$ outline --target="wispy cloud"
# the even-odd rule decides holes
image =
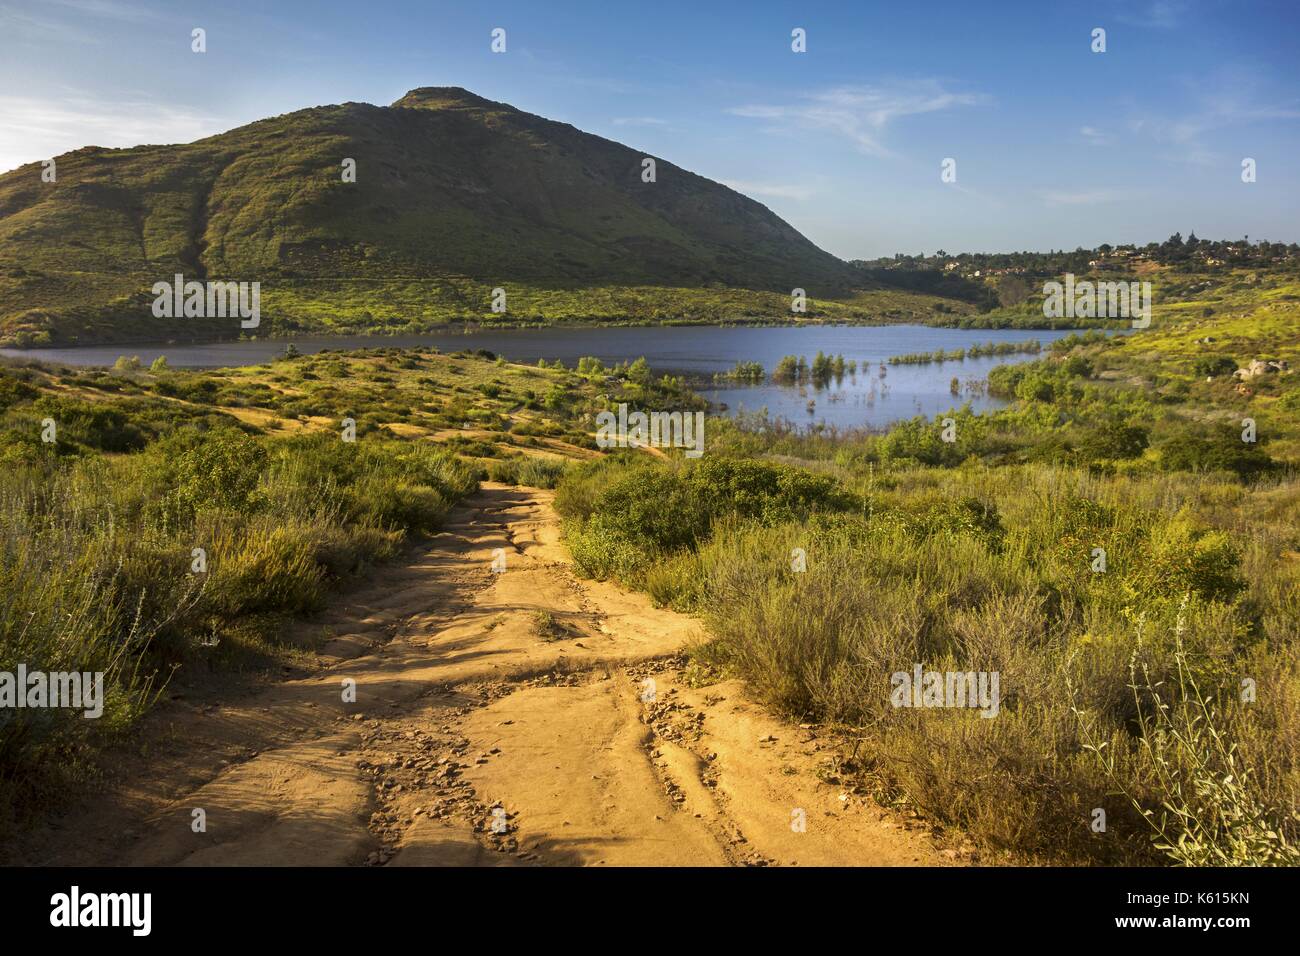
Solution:
[[[127,147],[145,144],[183,143],[219,132],[230,125],[214,117],[178,107],[147,101],[108,101],[78,93],[58,100],[0,94],[0,171],[61,154],[84,146]]]
[[[159,15],[154,11],[138,3],[126,3],[115,0],[44,0],[45,4],[67,8],[79,14],[133,22],[139,22],[157,19]]]
[[[1144,4],[1132,4],[1126,0],[1116,13],[1116,20],[1129,25],[1159,29],[1171,29],[1180,25],[1184,20],[1192,4],[1187,0],[1158,0]]]
[[[619,126],[668,126],[667,121],[659,118],[646,116],[639,117],[617,117],[612,120],[613,124]]]
[[[55,34],[59,39],[85,44],[102,45],[113,41],[100,31],[98,21],[111,20],[138,27],[145,23],[166,21],[177,22],[174,14],[164,14],[146,7],[109,0],[42,0],[40,6],[27,9],[11,3],[0,3],[0,28],[8,40],[46,43]]]
[[[1119,191],[1108,189],[1094,189],[1096,190],[1073,192],[1049,191],[1044,193],[1042,197],[1047,204],[1055,206],[1066,205],[1072,206],[1083,205],[1097,205],[1119,201],[1125,197]]]
[[[1084,126],[1079,129],[1079,133],[1089,145],[1097,145],[1095,146],[1109,145],[1112,141],[1111,136],[1106,132],[1095,127],[1089,126]]]
[[[882,141],[886,129],[900,118],[977,104],[984,99],[980,94],[949,91],[938,79],[923,79],[904,84],[838,87],[804,96],[796,104],[782,105],[753,104],[734,108],[728,111],[737,116],[775,121],[777,129],[794,127],[824,131],[847,138],[862,152],[879,156],[892,155]]]
[[[722,184],[736,191],[752,197],[779,198],[783,199],[806,200],[816,194],[816,190],[810,186],[798,184],[784,184],[726,180],[722,180]]]
[[[1128,129],[1136,135],[1145,136],[1172,149],[1172,158],[1197,165],[1215,165],[1226,161],[1210,144],[1222,145],[1234,138],[1247,149],[1251,137],[1228,133],[1258,123],[1300,119],[1300,100],[1293,96],[1281,101],[1265,90],[1265,77],[1252,67],[1225,67],[1208,76],[1191,80],[1192,104],[1189,111],[1177,116],[1137,111],[1128,121]]]

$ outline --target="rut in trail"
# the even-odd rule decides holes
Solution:
[[[548,492],[488,484],[451,514],[448,525],[413,562],[381,570],[379,583],[347,597],[309,626],[336,634],[321,650],[322,669],[306,678],[264,686],[238,700],[169,702],[144,723],[139,753],[122,757],[119,774],[100,792],[33,839],[29,862],[90,864],[297,865],[940,865],[951,862],[920,829],[818,777],[832,751],[821,749],[815,730],[782,722],[745,698],[734,681],[692,690],[680,681],[681,651],[699,631],[693,619],[654,608],[644,596],[573,576]],[[356,681],[356,703],[343,703],[343,680]],[[194,832],[195,809],[204,811],[206,831]],[[494,554],[506,556],[504,572],[491,571]]]

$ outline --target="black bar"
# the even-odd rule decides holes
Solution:
[[[1037,937],[1049,930],[1062,943],[1097,937],[1178,940],[1180,945],[1195,935],[1223,944],[1255,929],[1281,931],[1290,920],[1280,911],[1292,894],[1294,872],[1262,869],[1057,869],[1053,868],[921,869],[605,869],[525,868],[464,870],[371,867],[352,869],[0,869],[0,915],[9,941],[40,935],[133,943],[149,940],[210,945],[224,941],[366,943],[378,948],[399,944],[413,932],[431,946],[470,945],[462,936],[480,930],[485,947],[578,940],[601,926],[625,934],[687,946],[714,937],[754,936],[761,943],[778,925],[803,938],[877,943],[886,938],[944,945]],[[53,897],[75,886],[81,894],[150,893],[148,937],[136,937],[130,927],[52,927]],[[1119,925],[1134,918],[1155,920],[1151,925]],[[689,926],[699,935],[680,935]]]

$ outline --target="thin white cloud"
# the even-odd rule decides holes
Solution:
[[[654,117],[643,116],[641,117],[617,117],[612,120],[613,124],[619,126],[664,126],[668,125],[666,120]]]
[[[814,188],[804,185],[722,180],[722,184],[736,191],[751,197],[757,196],[761,197],[800,200],[810,199],[816,192]]]
[[[1043,198],[1046,203],[1053,206],[1066,205],[1095,205],[1116,202],[1123,198],[1122,194],[1114,190],[1102,189],[1088,191],[1074,192],[1050,191],[1043,194]]]
[[[1211,143],[1223,148],[1235,139],[1240,154],[1247,156],[1252,137],[1237,131],[1255,124],[1300,119],[1300,100],[1280,101],[1264,91],[1265,77],[1254,68],[1227,67],[1192,82],[1192,110],[1180,116],[1139,113],[1129,118],[1128,127],[1134,134],[1146,136],[1172,150],[1172,159],[1199,165],[1219,165],[1234,157],[1216,152]]]
[[[1132,4],[1126,1],[1117,12],[1116,17],[1120,22],[1130,25],[1159,29],[1174,29],[1182,23],[1191,5],[1187,0],[1159,0],[1146,4]]]
[[[983,190],[972,189],[956,182],[938,183],[937,187],[942,190],[953,192],[992,206],[998,208],[1003,207],[1003,202],[997,197]]]
[[[43,0],[47,4],[68,8],[78,14],[135,22],[147,21],[156,19],[160,16],[154,11],[138,3],[124,3],[117,0]]]
[[[0,4],[0,31],[6,39],[17,44],[43,44],[48,42],[50,34],[55,34],[60,40],[90,45],[104,45],[113,41],[102,32],[100,21],[112,20],[138,27],[146,23],[179,22],[174,15],[160,13],[149,8],[110,0],[44,0],[28,9],[7,3]]]
[[[824,131],[847,138],[862,152],[877,156],[891,155],[882,141],[886,129],[900,118],[977,104],[984,98],[980,94],[951,92],[936,79],[923,79],[904,84],[838,87],[804,96],[799,103],[788,105],[751,104],[734,108],[728,111],[737,116],[774,121],[776,130],[793,127]]]
[[[1088,144],[1097,146],[1108,145],[1112,142],[1111,136],[1104,131],[1092,126],[1084,126],[1080,128],[1079,133]]]
[[[0,171],[52,157],[89,145],[118,148],[149,144],[185,143],[222,131],[230,126],[216,118],[182,108],[145,101],[106,101],[83,95],[52,99],[0,94]]]

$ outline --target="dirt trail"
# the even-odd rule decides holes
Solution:
[[[747,700],[735,682],[690,689],[680,680],[681,650],[699,630],[690,618],[653,608],[646,597],[573,576],[548,492],[488,485],[453,513],[446,528],[414,562],[384,571],[381,584],[349,597],[309,626],[335,634],[321,650],[322,670],[216,704],[171,702],[144,723],[139,754],[124,755],[111,785],[33,839],[27,862],[93,864],[302,865],[868,865],[952,863],[920,829],[818,777],[833,750],[821,750],[815,729],[782,722]],[[344,680],[355,680],[356,703],[344,703]],[[206,830],[195,832],[195,810],[205,814]]]

